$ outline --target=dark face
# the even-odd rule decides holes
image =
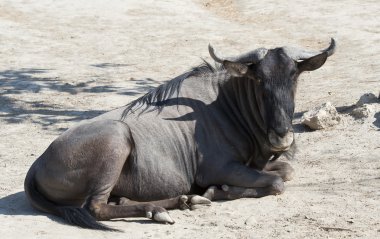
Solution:
[[[267,129],[268,140],[273,151],[285,151],[289,149],[293,142],[294,136],[292,125],[292,121],[295,107],[295,95],[298,75],[304,71],[311,71],[319,68],[324,64],[328,56],[326,52],[320,54],[299,62],[295,61],[286,54],[282,48],[277,48],[268,51],[262,60],[255,64],[246,64],[224,60],[223,65],[232,76],[239,77],[246,77],[256,82],[255,93],[257,103],[258,101],[261,116],[266,123]]]
[[[286,55],[281,48],[276,48],[278,49],[269,50],[263,60],[256,64],[249,67],[254,80],[257,81],[255,92],[259,105],[260,113],[267,125],[267,129],[268,139],[274,151],[283,151],[289,148],[293,141],[293,133],[292,122],[295,105],[295,96],[297,80],[299,74],[296,62]]]

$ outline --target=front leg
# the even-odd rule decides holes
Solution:
[[[214,186],[209,187],[206,191],[202,196],[203,197],[208,199],[211,201],[229,200],[233,200],[241,198],[258,198],[270,195],[276,195],[277,193],[271,187],[257,188],[250,188],[238,187],[234,186],[222,185],[221,188]]]
[[[223,169],[225,172],[222,179],[220,179],[220,185],[225,185],[241,187],[246,188],[267,188],[271,190],[268,190],[274,194],[279,194],[283,193],[284,189],[284,182],[281,177],[265,171],[262,171],[248,167],[245,165],[238,162],[234,162],[226,165]]]
[[[211,200],[228,200],[249,197],[261,197],[271,195],[277,195],[284,192],[284,183],[281,177],[264,171],[260,171],[246,166],[236,162],[227,165],[221,170],[224,172],[217,174],[223,176],[215,180],[212,184],[217,185],[223,185],[221,189],[214,187],[210,187],[203,196]]]

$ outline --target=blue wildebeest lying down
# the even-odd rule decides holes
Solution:
[[[284,181],[291,179],[293,170],[289,164],[283,161],[275,161],[281,154],[289,152],[294,144],[292,124],[297,78],[304,71],[312,71],[322,66],[335,49],[335,42],[333,38],[329,47],[323,51],[313,52],[287,47],[271,49],[260,48],[240,56],[222,59],[217,56],[210,45],[209,50],[211,57],[221,65],[215,69],[206,63],[187,72],[156,88],[124,107],[83,122],[63,133],[48,148],[32,165],[25,179],[25,192],[32,205],[39,210],[60,216],[72,224],[87,228],[113,230],[97,221],[126,217],[147,217],[159,222],[174,223],[165,209],[198,207],[203,204],[209,204],[211,200],[221,200],[281,194],[284,190]]]

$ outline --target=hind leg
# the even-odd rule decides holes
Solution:
[[[163,208],[155,205],[151,203],[144,203],[133,205],[115,205],[107,204],[107,196],[100,195],[96,195],[94,198],[90,199],[88,203],[85,206],[96,219],[100,221],[104,220],[108,220],[116,218],[137,217],[144,217],[160,222],[173,224],[174,222],[169,215],[167,211]]]
[[[126,125],[116,121],[113,126],[108,128],[107,133],[101,136],[101,142],[98,142],[101,147],[98,151],[97,158],[91,162],[92,177],[88,180],[87,184],[91,186],[91,191],[87,196],[87,200],[84,205],[84,208],[88,210],[97,220],[107,220],[116,218],[135,217],[147,217],[159,222],[174,223],[167,212],[163,207],[157,206],[151,203],[144,203],[137,205],[115,205],[107,204],[111,193],[119,178],[123,167],[131,151],[132,146],[130,133]]]
[[[32,186],[38,189],[38,197],[46,197],[53,204],[48,207],[43,207],[37,204],[33,206],[41,210],[61,216],[69,222],[87,228],[108,229],[95,223],[94,218],[98,220],[105,220],[124,217],[141,216],[151,218],[156,221],[173,223],[173,221],[164,208],[147,203],[142,205],[124,206],[107,205],[108,199],[120,176],[121,172],[133,146],[132,139],[128,126],[122,122],[111,120],[102,120],[82,124],[67,131],[54,141],[38,160],[38,167],[33,173],[34,178]]]
[[[124,197],[113,197],[109,200],[108,204],[113,205],[140,205],[148,203],[150,203],[156,206],[161,207],[167,209],[195,209],[200,206],[207,206],[211,204],[211,202],[209,199],[202,197],[198,195],[182,195],[173,198],[155,201],[145,202],[140,202],[134,201]]]

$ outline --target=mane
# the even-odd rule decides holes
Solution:
[[[175,93],[178,97],[180,89],[184,80],[192,76],[195,76],[206,73],[213,73],[219,70],[219,67],[212,67],[209,63],[202,59],[203,60],[203,64],[193,68],[186,72],[149,91],[149,92],[135,100],[126,105],[126,109],[123,111],[121,119],[126,118],[129,113],[134,113],[134,111],[144,107],[142,111],[139,114],[139,115],[145,112],[152,106],[154,107],[148,110],[151,111],[158,110],[159,114],[165,106],[165,101],[171,98]]]

